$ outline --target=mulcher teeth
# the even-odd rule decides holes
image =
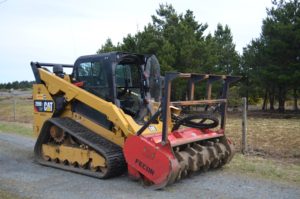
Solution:
[[[228,146],[215,140],[215,142],[211,141],[208,141],[203,144],[196,143],[188,145],[183,150],[178,150],[178,146],[174,152],[174,153],[179,163],[180,168],[178,174],[176,178],[176,182],[177,181],[189,175],[199,171],[205,171],[209,169],[213,169],[221,167],[225,164],[230,161],[233,155],[234,151],[233,146],[228,144]]]

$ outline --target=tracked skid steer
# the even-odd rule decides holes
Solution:
[[[40,164],[103,179],[121,175],[127,171],[131,179],[140,180],[147,187],[159,189],[198,172],[221,167],[230,161],[234,154],[233,144],[225,135],[225,129],[227,106],[227,95],[230,84],[236,81],[241,77],[233,76],[170,72],[161,77],[159,63],[154,55],[146,55],[118,52],[106,53],[79,57],[73,65],[31,62],[31,66],[36,80],[33,86],[34,112],[34,132],[37,138],[34,150],[36,161]],[[174,81],[181,79],[186,83],[186,92],[182,101],[173,100]],[[196,99],[195,89],[202,91],[203,97]],[[212,87],[217,88],[219,92],[212,92]]]

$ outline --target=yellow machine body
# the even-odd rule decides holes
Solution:
[[[33,131],[37,138],[34,151],[36,159],[40,164],[99,178],[107,178],[120,175],[126,171],[134,178],[143,180],[147,185],[156,185],[160,188],[185,176],[189,173],[199,170],[219,167],[229,162],[234,153],[233,146],[224,136],[227,103],[226,94],[229,83],[239,78],[225,76],[186,74],[173,73],[166,76],[164,90],[165,94],[161,98],[162,86],[158,62],[155,57],[142,55],[114,52],[105,54],[80,57],[73,65],[67,65],[40,63],[30,63],[37,82],[33,85],[34,117]],[[210,106],[219,104],[222,108],[220,125],[216,118],[208,115],[183,117],[181,106],[198,105]],[[191,78],[189,82],[189,102],[183,101],[171,102],[171,79],[176,77]],[[204,81],[208,82],[207,100],[194,100],[194,87],[196,82]],[[224,82],[222,98],[215,100],[211,100],[211,88],[212,82],[220,80]],[[63,73],[64,66],[73,68],[72,74]],[[154,172],[153,168],[158,168],[163,173],[152,178]],[[164,163],[165,172],[160,169],[160,160]],[[219,125],[221,130],[215,131],[209,130]],[[213,124],[205,124],[205,120],[211,120]],[[103,79],[102,74],[106,74],[108,76]],[[190,127],[182,130],[181,126]],[[51,66],[52,72],[46,68]],[[145,162],[150,162],[147,166]]]

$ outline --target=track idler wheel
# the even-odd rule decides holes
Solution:
[[[64,130],[54,125],[53,124],[50,128],[50,135],[54,140],[57,143],[62,143],[64,141],[65,133],[66,132],[62,131]]]

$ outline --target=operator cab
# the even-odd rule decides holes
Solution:
[[[143,118],[151,111],[150,100],[159,103],[161,97],[160,67],[158,61],[154,55],[149,56],[145,55],[116,52],[109,53],[78,57],[74,65],[73,78],[78,82],[83,82],[82,88],[91,93],[107,101],[109,101],[115,104],[123,110],[126,114],[130,115],[139,123],[143,123]]]

